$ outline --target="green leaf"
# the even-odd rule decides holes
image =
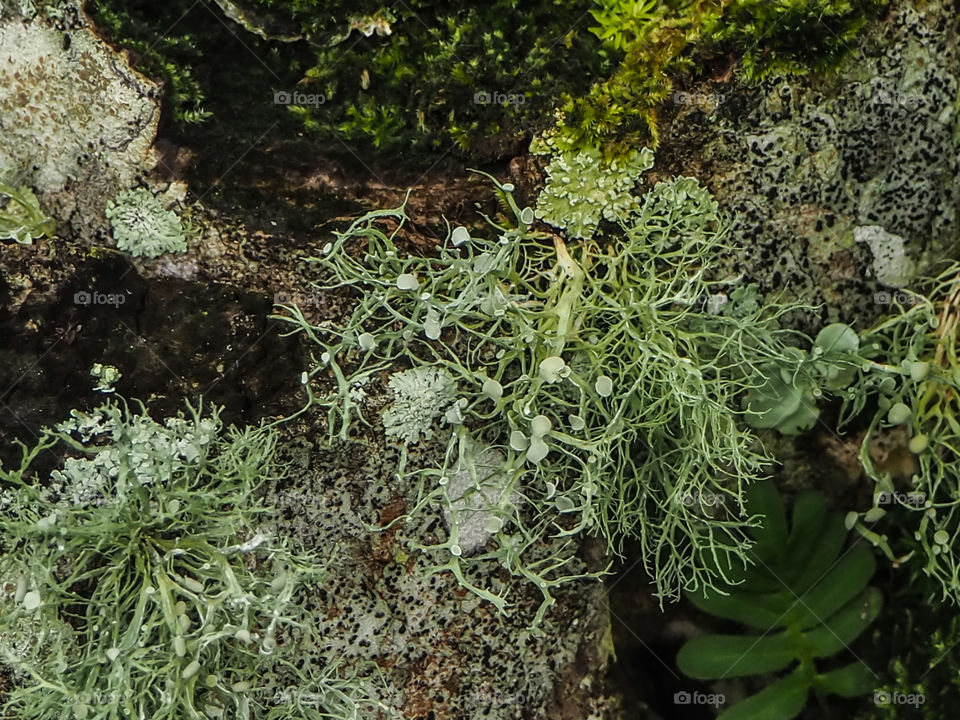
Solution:
[[[843,523],[843,519],[837,514],[830,514],[817,535],[810,551],[804,557],[790,557],[795,566],[786,568],[784,578],[787,585],[796,593],[802,595],[826,574],[839,557],[848,533]]]
[[[785,623],[784,616],[794,597],[785,593],[742,593],[733,588],[731,595],[722,595],[715,593],[707,597],[701,593],[688,593],[686,596],[694,606],[703,611],[718,617],[734,620],[750,627],[766,630],[783,627]]]
[[[823,494],[815,491],[805,491],[796,496],[793,503],[791,529],[787,543],[788,547],[785,557],[785,565],[789,568],[798,567],[805,558],[810,554],[825,523],[827,515],[826,503]]]
[[[856,353],[859,349],[859,338],[856,332],[849,326],[843,323],[834,323],[821,329],[814,341],[814,347],[822,350],[824,354],[839,354]]]
[[[784,379],[785,369],[780,372],[772,372],[766,377],[764,384],[750,390],[747,395],[746,422],[752,427],[759,429],[775,428],[783,434],[798,434],[812,428],[819,416],[810,381],[788,376]]]
[[[798,625],[802,630],[814,627],[835,613],[865,588],[876,570],[876,561],[872,551],[863,544],[859,544],[846,553],[808,592],[799,598],[787,614],[785,622],[790,625]]]
[[[805,649],[814,657],[829,657],[847,647],[876,619],[882,606],[882,594],[877,588],[867,588],[821,625],[802,634],[801,641]]]
[[[683,645],[677,655],[677,665],[684,674],[695,679],[710,680],[775,672],[788,666],[797,656],[797,644],[784,632],[760,637],[732,635],[705,635],[693,638]]]
[[[877,675],[870,670],[865,664],[859,661],[855,661],[849,665],[824,674],[818,674],[814,679],[814,686],[818,692],[831,693],[845,697],[855,697],[868,694],[876,687],[878,680]]]
[[[756,541],[753,551],[760,559],[770,562],[781,553],[787,542],[788,537],[785,510],[779,493],[774,483],[767,479],[750,485],[744,493],[746,511],[751,515],[759,515],[763,518],[761,526],[750,529],[750,533]]]
[[[759,692],[735,704],[719,716],[717,720],[791,720],[799,715],[805,706],[810,685],[801,668],[797,668],[793,673],[773,683]]]

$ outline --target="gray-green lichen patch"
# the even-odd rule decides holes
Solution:
[[[755,86],[716,82],[707,90],[724,98],[714,105],[678,104],[664,134],[661,157],[700,179],[714,191],[722,209],[733,217],[730,238],[736,249],[718,275],[742,276],[758,283],[764,293],[782,291],[812,303],[828,302],[831,319],[868,320],[884,310],[873,299],[884,286],[902,286],[960,239],[957,210],[960,205],[960,146],[957,105],[960,70],[955,15],[949,2],[926,2],[920,7],[895,1],[887,18],[875,22],[837,75],[769,79]],[[815,326],[827,318],[810,317],[800,322]]]
[[[463,555],[469,556],[483,549],[494,533],[500,530],[504,522],[494,509],[503,502],[509,479],[502,471],[506,458],[500,451],[469,441],[456,469],[449,481],[446,494],[450,502],[443,509],[445,523],[448,531],[457,533],[457,544]],[[517,503],[519,498],[516,492],[510,496],[511,503]]]
[[[106,211],[118,249],[129,252],[132,256],[154,258],[167,253],[182,253],[187,251],[186,234],[182,221],[176,213],[168,209],[148,190],[144,188],[123,191],[107,203]]]
[[[85,15],[77,9],[59,8],[56,20],[45,13],[27,13],[33,17],[26,20],[14,4],[6,3],[0,16],[0,166],[17,169],[19,183],[34,187],[63,230],[65,226],[81,237],[90,237],[104,225],[103,212],[106,199],[135,184],[135,179],[154,164],[152,146],[159,116],[156,86],[132,70],[123,57],[108,47],[91,30]]]
[[[909,257],[906,250],[906,242],[903,237],[887,232],[881,225],[858,226],[854,230],[854,238],[856,242],[866,243],[871,251],[873,272],[878,282],[884,286],[898,288],[907,285],[916,273],[915,263]]]

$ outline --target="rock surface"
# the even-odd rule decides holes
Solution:
[[[764,292],[786,293],[815,304],[825,302],[834,307],[828,318],[814,314],[799,323],[809,329],[826,320],[870,320],[883,312],[889,288],[907,284],[913,270],[922,271],[960,239],[960,126],[958,120],[960,73],[956,3],[949,1],[922,3],[894,2],[885,18],[873,22],[839,72],[831,75],[768,79],[753,87],[727,81],[705,83],[692,92],[676,92],[659,154],[665,172],[692,175],[708,186],[733,221],[730,238],[737,250],[721,273],[758,282]],[[880,241],[902,237],[903,247]]]
[[[0,168],[12,168],[20,183],[34,187],[47,211],[58,220],[61,233],[88,239],[104,227],[103,211],[106,201],[120,190],[134,186],[137,177],[154,166],[153,145],[159,119],[158,87],[132,69],[127,62],[93,33],[83,13],[72,3],[54,4],[47,13],[35,9],[24,16],[13,8],[21,3],[5,3],[0,14]]]

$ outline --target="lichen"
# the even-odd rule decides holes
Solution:
[[[877,281],[884,286],[897,288],[905,286],[914,276],[916,272],[915,264],[908,255],[905,247],[906,243],[903,237],[887,232],[882,226],[871,225],[854,228],[854,238],[856,242],[864,242],[869,246],[872,256],[872,267]]]
[[[811,334],[822,320],[871,321],[885,308],[873,300],[882,279],[902,281],[910,265],[891,256],[898,271],[884,259],[879,266],[867,243],[855,242],[856,228],[874,226],[903,239],[906,254],[919,270],[945,253],[960,236],[960,185],[950,180],[960,174],[960,145],[954,131],[957,122],[958,54],[946,7],[934,2],[920,11],[904,3],[896,6],[880,31],[870,31],[832,81],[810,78],[769,78],[752,88],[713,84],[703,92],[723,92],[725,100],[715,108],[682,107],[668,133],[672,139],[662,156],[696,147],[694,170],[732,218],[728,240],[733,249],[716,269],[717,277],[740,276],[757,283],[761,294],[780,293],[814,304],[826,303],[825,317],[810,313],[796,322]]]
[[[394,403],[383,414],[382,418],[387,436],[397,436],[404,444],[413,444],[433,436],[435,420],[444,414],[456,398],[457,383],[453,376],[444,368],[416,367],[409,370],[399,372],[391,376],[388,383],[395,396]]]
[[[654,159],[653,152],[646,148],[633,152],[621,159],[608,159],[595,147],[576,152],[565,152],[554,158],[547,166],[547,183],[537,202],[536,216],[550,224],[566,230],[571,237],[590,238],[596,232],[601,218],[612,222],[627,215],[637,202],[631,193],[642,174],[653,166]]]
[[[149,190],[139,188],[120,192],[115,199],[107,203],[106,216],[111,222],[113,233],[118,249],[130,252],[135,257],[155,258],[168,252],[181,253],[187,250],[185,231],[181,219],[173,212],[164,208],[160,202]]]

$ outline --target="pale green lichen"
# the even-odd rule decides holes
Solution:
[[[565,229],[570,237],[589,238],[596,232],[601,219],[613,222],[628,215],[636,201],[632,193],[641,175],[654,165],[654,153],[646,148],[633,152],[622,158],[609,160],[596,147],[576,152],[566,152],[554,158],[547,166],[547,183],[537,202],[536,216],[553,226]]]
[[[906,286],[916,274],[916,265],[906,252],[905,239],[901,236],[888,232],[881,226],[871,225],[854,228],[854,240],[859,243],[865,243],[869,246],[872,256],[872,268],[877,281],[884,286],[897,288]]]
[[[421,438],[428,439],[433,436],[435,420],[446,412],[456,398],[457,384],[453,376],[446,369],[420,366],[394,374],[388,381],[396,400],[383,414],[382,418],[387,436],[396,436],[407,445],[417,443]]]
[[[166,209],[150,191],[141,188],[121,192],[107,204],[106,215],[111,222],[113,233],[118,249],[126,251],[136,257],[154,258],[167,253],[182,253],[187,251],[186,234],[182,221],[175,213]]]
[[[301,607],[302,599],[326,573],[326,561],[309,550],[290,550],[291,540],[265,519],[270,510],[263,487],[274,481],[276,433],[272,428],[224,428],[217,407],[205,415],[198,409],[156,422],[141,405],[137,414],[121,401],[108,403],[42,432],[36,446],[19,445],[23,458],[11,468],[0,467],[0,662],[17,682],[3,699],[0,716],[29,720],[106,720],[122,716],[172,720],[243,717],[252,720],[290,720],[308,717],[359,718],[361,706],[384,710],[355,675],[341,676],[337,661],[304,667],[299,642],[313,641],[310,617]],[[37,457],[55,447],[71,454],[47,481],[32,466]],[[284,686],[300,689],[295,698],[279,692]]]
[[[122,376],[121,372],[115,366],[98,363],[94,363],[90,371],[90,376],[97,381],[93,389],[95,392],[112,393],[115,391],[115,386]]]

